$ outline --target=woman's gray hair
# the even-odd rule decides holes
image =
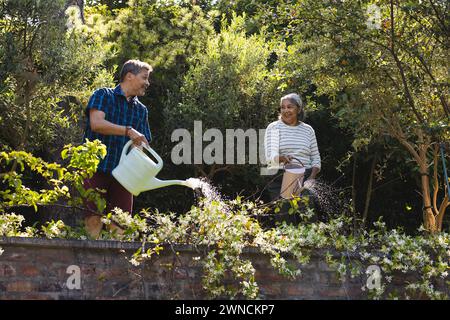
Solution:
[[[131,72],[132,74],[136,75],[140,73],[142,69],[145,69],[151,72],[153,71],[153,68],[147,63],[137,60],[129,60],[124,63],[120,75],[120,82],[123,82],[127,73]]]
[[[304,107],[303,102],[300,96],[296,93],[291,93],[284,96],[280,99],[280,105],[282,104],[284,100],[287,100],[292,103],[296,105],[299,109],[300,110],[298,114],[298,120],[303,121],[305,117]]]
[[[293,103],[296,104],[299,108],[303,108],[303,102],[300,96],[296,93],[291,93],[284,96],[280,99],[280,103],[281,105],[284,100],[288,100]]]

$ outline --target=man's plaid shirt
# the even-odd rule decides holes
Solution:
[[[105,120],[118,125],[131,126],[140,133],[144,134],[149,143],[151,140],[151,134],[148,119],[148,110],[135,96],[129,103],[127,100],[119,84],[114,88],[102,88],[95,91],[91,97],[85,110],[87,118],[83,142],[87,139],[91,140],[99,139],[107,148],[107,154],[105,158],[100,161],[97,171],[107,173],[111,173],[114,168],[118,165],[123,147],[129,139],[127,136],[106,135],[100,134],[92,131],[90,127],[90,122],[89,113],[90,109],[96,109],[105,112]]]

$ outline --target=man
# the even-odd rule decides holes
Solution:
[[[123,147],[127,141],[132,140],[134,146],[139,146],[143,143],[148,144],[151,139],[151,135],[148,120],[148,112],[146,107],[138,100],[137,96],[144,96],[149,84],[149,76],[153,69],[149,64],[136,60],[129,60],[123,65],[120,76],[120,84],[113,88],[102,88],[95,91],[89,100],[86,110],[87,121],[83,141],[98,139],[107,146],[107,155],[99,164],[97,171],[92,178],[85,180],[84,185],[85,189],[96,188],[107,190],[103,195],[106,201],[106,212],[110,212],[115,206],[125,211],[132,212],[133,202],[133,195],[124,188],[111,174],[112,170],[118,165]],[[87,231],[93,239],[98,237],[103,226],[100,215],[95,214],[96,205],[89,201],[86,205],[85,226]]]

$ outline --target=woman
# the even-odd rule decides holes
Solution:
[[[304,178],[306,179],[305,185],[312,185],[321,167],[321,161],[314,129],[309,125],[303,122],[304,118],[303,102],[299,95],[295,93],[291,93],[282,97],[280,101],[280,113],[279,120],[269,124],[266,130],[265,137],[265,149],[266,159],[270,167],[280,169],[286,164],[294,160],[301,162],[306,169]],[[269,184],[268,189],[272,201],[280,198],[280,194],[283,175],[283,171],[279,171],[276,178]]]

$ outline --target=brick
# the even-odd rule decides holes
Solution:
[[[99,273],[97,269],[97,265],[93,264],[82,264],[80,267],[81,276],[95,275]]]
[[[326,272],[316,272],[315,274],[314,272],[314,277],[317,283],[319,283],[326,286],[327,285],[329,284],[329,280],[328,273]]]
[[[160,291],[162,288],[160,284],[156,283],[147,283],[146,281],[145,286],[147,291],[153,292]]]
[[[103,295],[105,295],[109,296],[113,298],[115,297],[128,296],[130,295],[130,288],[133,286],[132,281],[122,281],[118,282],[115,282],[109,283],[105,285],[105,290],[103,291]]]
[[[362,285],[355,285],[347,287],[347,292],[349,296],[353,299],[358,299],[367,298],[367,288],[366,291],[364,291],[362,289]]]
[[[275,283],[268,285],[264,285],[260,284],[260,293],[266,297],[269,297],[274,298],[281,295],[281,285],[276,283]]]
[[[128,297],[126,296],[120,297],[122,296],[109,297],[101,296],[97,296],[96,295],[95,300],[128,300]]]
[[[347,282],[347,278],[343,279],[340,278],[340,274],[339,276],[336,272],[329,272],[331,273],[322,274],[328,279],[326,283],[326,284],[330,285],[342,285],[342,284]]]
[[[2,263],[4,264],[0,264],[0,277],[11,277],[16,276],[16,271],[15,264],[11,263]]]
[[[25,261],[30,262],[32,259],[32,254],[30,254],[29,250],[28,250],[21,248],[15,248],[7,251],[2,255],[2,259],[5,260],[15,262]]]
[[[183,294],[183,299],[202,299],[205,295],[205,290],[204,290],[202,285],[201,285],[200,281],[197,282],[188,284],[184,287]]]
[[[60,263],[64,263],[68,265],[77,264],[76,256],[73,250],[65,248],[58,249],[50,248],[46,248],[39,251],[36,255],[36,263],[40,265],[41,264],[51,264],[56,262]]]
[[[25,300],[56,300],[57,298],[58,297],[53,295],[42,293],[26,293],[22,295],[21,294],[21,298]]]
[[[50,281],[52,282],[46,281],[42,281],[44,282],[39,283],[38,287],[38,291],[41,292],[61,292],[62,290],[62,283],[55,281]],[[64,285],[65,287],[65,282]]]
[[[187,279],[189,278],[189,273],[186,269],[177,267],[174,270],[173,274],[175,279],[180,279],[178,280]]]
[[[25,265],[27,266],[23,266],[20,270],[20,274],[21,276],[30,277],[34,277],[40,274],[40,272],[35,266],[31,265]]]
[[[318,265],[318,269],[321,271],[327,271],[325,272],[336,271],[328,265],[325,261],[319,261]]]
[[[285,294],[287,295],[286,299],[303,298],[310,298],[312,297],[314,293],[314,289],[312,287],[308,286],[304,286],[300,284],[296,283],[288,285],[285,288]]]
[[[255,273],[255,278],[257,281],[267,283],[285,281],[289,279],[289,278],[278,273],[276,270],[272,269],[271,270],[265,269],[267,270],[256,270]]]
[[[316,273],[302,271],[300,275],[295,278],[297,279],[293,280],[289,280],[288,282],[296,282],[301,284],[310,283],[317,283],[318,281],[319,280],[315,278]]]
[[[28,281],[15,281],[13,282],[7,283],[6,288],[7,291],[10,292],[30,292],[35,290],[36,289],[36,285],[32,282]]]
[[[174,262],[171,252],[146,262],[144,268],[134,267],[124,259],[124,255],[112,250],[81,248],[76,249],[47,247],[14,246],[9,248],[5,247],[5,252],[0,258],[0,299],[103,299],[110,300],[133,299],[200,299],[209,298],[201,283],[202,268],[191,259],[198,253],[181,252],[179,258],[184,262],[181,268],[176,260],[174,270],[169,270],[165,265]],[[313,256],[309,264],[301,265],[288,257],[288,263],[299,267],[303,273],[295,280],[291,280],[281,275],[271,267],[269,259],[265,256],[253,253],[245,256],[251,259],[256,271],[256,280],[260,287],[260,293],[263,298],[280,299],[367,299],[367,291],[360,290],[366,279],[366,275],[353,279],[347,278],[344,286],[333,269],[328,266],[321,255]],[[70,275],[66,272],[68,265],[78,265],[81,269],[81,290],[69,290],[66,286],[66,281]],[[397,272],[389,288],[396,288],[395,283],[399,283],[398,289],[402,293],[404,281],[412,281],[415,275]],[[445,290],[445,280],[435,284],[438,290]],[[227,277],[228,284],[236,284],[234,279]],[[141,274],[145,282],[145,290],[143,290]],[[129,251],[125,256],[130,257],[133,252]],[[129,283],[121,292],[117,291]],[[383,285],[385,280],[383,275]]]
[[[311,259],[308,263],[303,265],[304,264],[298,264],[298,268],[302,270],[303,271],[308,272],[312,272],[317,271],[318,265],[317,261],[315,261],[312,257]]]
[[[130,277],[134,275],[135,274],[130,273],[127,269],[122,268],[118,268],[114,267],[103,271],[99,274],[102,276],[107,279],[114,279],[118,277]]]
[[[67,273],[67,269],[70,265],[71,264],[49,263],[47,264],[37,265],[37,266],[39,270],[39,274],[44,278],[48,278],[65,279],[71,275]]]
[[[350,297],[350,293],[348,289],[344,288],[343,286],[339,287],[334,287],[330,286],[328,287],[324,287],[320,288],[315,292],[324,298],[338,298],[345,299]]]

